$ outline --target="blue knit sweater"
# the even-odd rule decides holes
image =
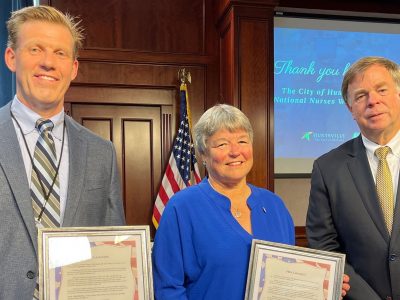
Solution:
[[[245,292],[249,259],[252,239],[259,239],[281,243],[294,244],[294,225],[291,217],[283,202],[278,196],[267,190],[250,185],[251,195],[246,202],[251,210],[252,235],[245,231],[232,215],[230,211],[230,200],[212,189],[206,178],[201,183],[183,190],[173,196],[169,202],[163,214],[155,239],[153,249],[153,274],[156,299],[210,299],[214,300],[218,299],[243,300]]]

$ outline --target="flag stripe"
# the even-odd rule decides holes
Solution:
[[[168,180],[170,185],[173,192],[174,193],[178,192],[178,191],[186,186],[183,181],[181,177],[179,172],[175,171],[177,170],[176,168],[178,167],[172,166],[171,168],[171,162],[167,167],[166,176]]]

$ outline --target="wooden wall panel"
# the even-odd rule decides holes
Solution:
[[[234,104],[237,97],[234,94],[236,90],[234,88],[236,75],[235,77],[234,60],[235,58],[234,53],[235,45],[234,34],[235,30],[234,29],[233,14],[231,11],[227,17],[220,26],[221,27],[220,40],[220,66],[221,74],[220,72],[221,99],[222,103]]]
[[[112,128],[113,128],[112,124],[113,120],[108,118],[104,118],[92,117],[90,118],[86,117],[82,117],[81,122],[82,125],[90,130],[94,132],[98,135],[107,140],[113,141],[113,132]]]
[[[113,103],[126,103],[129,99],[129,95],[136,97],[134,102],[159,104],[163,103],[164,99],[174,93],[179,89],[178,73],[179,69],[183,67],[191,73],[192,82],[188,87],[188,91],[193,121],[195,123],[205,110],[206,84],[207,69],[206,66],[176,65],[158,65],[126,63],[82,61],[80,64],[77,79],[72,85],[80,90],[69,90],[66,98],[68,103],[70,101],[78,102],[88,88],[96,89],[96,102],[101,101]],[[101,92],[104,87],[113,89],[113,94],[108,99],[101,95]],[[178,117],[179,112],[174,110],[174,118]],[[175,98],[176,105],[179,100]]]
[[[266,19],[259,19],[239,18],[238,22],[239,32],[239,49],[238,53],[239,77],[240,107],[245,114],[250,117],[254,132],[254,153],[255,163],[252,170],[248,176],[248,181],[261,186],[273,186],[273,180],[268,171],[270,166],[273,165],[273,153],[271,153],[269,142],[272,135],[270,129],[270,123],[268,122],[272,108],[269,104],[271,94],[267,91],[273,90],[272,79],[266,72],[272,67],[268,59],[269,55],[269,42],[268,38],[272,33],[271,25]]]
[[[304,226],[297,226],[295,229],[296,242],[296,246],[304,247],[308,247],[308,242],[306,234],[306,230]]]
[[[140,114],[138,119],[130,118],[122,120],[123,135],[123,146],[122,151],[124,155],[124,166],[123,170],[124,178],[124,193],[126,216],[127,221],[131,224],[147,224],[151,218],[154,204],[152,200],[157,194],[156,184],[160,178],[161,165],[160,144],[160,134],[159,130],[160,122],[159,115],[154,118],[145,119],[144,115]],[[154,180],[147,180],[151,178]]]
[[[162,106],[161,119],[162,124],[161,126],[162,130],[161,134],[162,156],[162,166],[165,168],[169,160],[170,155],[173,143],[173,140],[175,132],[174,130],[175,128],[175,123],[173,117],[174,113],[173,108],[172,106]]]
[[[155,89],[138,87],[131,85],[117,85],[91,84],[80,84],[74,83],[67,93],[65,99],[67,105],[72,102],[77,103],[86,103],[88,102],[103,103],[134,104],[140,104],[149,105],[153,104],[162,105],[171,105],[176,97],[177,87],[164,87],[166,88],[159,87]]]
[[[86,30],[85,48],[100,48],[129,49],[137,51],[202,54],[205,48],[205,10],[206,0],[200,0],[157,0],[80,0],[50,0],[50,4],[64,11],[68,11],[73,15],[79,15]]]

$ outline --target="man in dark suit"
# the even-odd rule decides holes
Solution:
[[[345,273],[350,276],[350,290],[345,299],[362,300],[400,300],[400,211],[398,186],[399,178],[400,150],[400,69],[396,63],[381,57],[365,57],[353,64],[344,76],[342,87],[342,95],[361,132],[360,136],[347,142],[317,159],[313,167],[309,204],[306,227],[309,245],[313,248],[346,253],[346,261]],[[387,157],[379,158],[381,149],[386,149]]]
[[[82,43],[82,32],[75,20],[53,8],[44,6],[25,8],[13,13],[7,25],[9,35],[5,58],[6,65],[16,76],[16,95],[10,103],[0,109],[0,295],[0,299],[33,300],[38,275],[37,248],[37,227],[125,225],[119,178],[114,147],[111,142],[101,139],[63,113],[64,96],[72,80],[76,77],[78,68],[77,52]]]

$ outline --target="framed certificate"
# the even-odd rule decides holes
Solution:
[[[345,258],[344,254],[330,252],[269,242],[258,240],[253,240],[249,265],[245,299],[248,300],[267,300],[271,299],[290,300],[337,300],[341,298],[342,279],[344,270]]]
[[[96,300],[148,300],[154,299],[151,263],[150,235],[148,226],[122,226],[118,227],[76,227],[54,228],[40,228],[38,236],[39,260],[39,291],[41,300],[73,300],[77,299]]]

